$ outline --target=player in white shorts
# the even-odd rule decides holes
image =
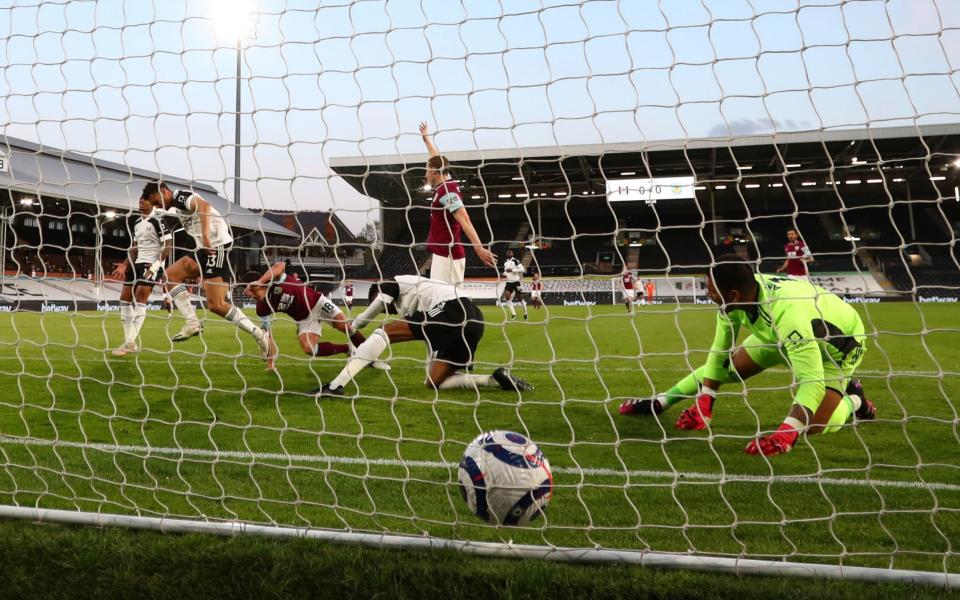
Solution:
[[[116,266],[113,275],[124,280],[120,298],[120,313],[124,334],[124,343],[112,351],[112,355],[120,357],[139,351],[137,340],[146,316],[146,304],[153,289],[163,271],[163,266],[172,248],[173,236],[171,218],[162,216],[154,203],[142,196],[139,201],[139,209],[142,216],[134,226],[133,239],[128,258]]]

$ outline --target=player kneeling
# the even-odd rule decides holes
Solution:
[[[682,412],[676,423],[678,430],[701,430],[710,423],[717,391],[722,384],[745,380],[773,366],[784,365],[791,368],[798,387],[792,409],[774,434],[750,442],[744,450],[749,454],[774,455],[790,451],[802,433],[809,435],[837,431],[852,416],[859,420],[872,420],[877,413],[873,403],[866,398],[860,381],[851,379],[865,352],[864,326],[856,310],[837,296],[806,281],[754,274],[750,266],[735,254],[720,256],[707,279],[707,292],[711,300],[720,305],[714,342],[707,363],[666,392],[651,399],[634,399],[623,403],[619,408],[622,415],[658,414],[683,398],[696,396],[695,403]],[[732,354],[731,349],[741,328],[752,333]]]
[[[244,278],[248,283],[245,290],[248,295],[256,300],[257,315],[262,319],[264,329],[268,330],[275,313],[286,313],[297,323],[297,333],[301,348],[307,355],[319,357],[350,353],[350,345],[319,341],[322,323],[327,320],[337,329],[345,333],[349,331],[347,322],[342,312],[325,296],[309,287],[294,275],[286,275],[284,262],[278,262],[261,275],[250,271]],[[365,341],[363,334],[357,331],[348,334],[352,343],[357,347]],[[270,358],[267,369],[271,370],[275,367],[273,358]],[[271,356],[277,356],[275,350]]]
[[[421,339],[436,356],[429,364],[425,385],[432,389],[495,387],[518,392],[532,390],[533,386],[521,379],[512,376],[502,367],[487,375],[457,373],[472,364],[476,349],[484,331],[483,315],[470,299],[461,295],[455,286],[445,282],[409,275],[404,275],[372,285],[369,293],[370,305],[353,323],[360,330],[383,312],[400,315],[403,320],[391,320],[376,330],[356,351],[353,357],[336,378],[316,392],[321,396],[343,396],[343,388],[360,371],[381,356],[390,344]]]

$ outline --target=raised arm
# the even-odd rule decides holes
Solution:
[[[439,151],[432,141],[428,126],[426,122],[421,122],[419,126],[419,130],[423,140],[431,157],[440,155]]]

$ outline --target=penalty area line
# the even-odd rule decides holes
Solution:
[[[458,464],[439,461],[409,460],[320,455],[162,447],[62,441],[0,435],[0,445],[16,445],[101,451],[108,453],[124,453],[140,455],[139,457],[160,456],[192,458],[208,458],[214,460],[272,461],[304,464],[353,465],[357,466],[449,470],[458,469]],[[960,492],[960,484],[874,479],[869,480],[798,475],[765,476],[744,474],[725,474],[694,472],[681,472],[654,470],[622,470],[594,467],[556,467],[551,470],[554,474],[610,477],[627,477],[631,479],[654,479],[698,482],[817,485],[850,487],[910,489]]]

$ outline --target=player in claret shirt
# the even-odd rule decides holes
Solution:
[[[622,274],[621,282],[623,294],[624,302],[628,313],[633,313],[633,306],[636,299],[636,287],[637,283],[632,273],[628,270],[624,270]]]
[[[809,271],[808,264],[814,260],[810,250],[806,245],[799,237],[798,233],[794,228],[787,230],[787,242],[784,246],[784,251],[786,258],[784,262],[777,270],[777,272],[786,272],[789,276],[805,279],[809,277]]]
[[[720,257],[707,278],[707,294],[719,306],[714,343],[705,364],[666,392],[651,399],[630,399],[620,406],[621,415],[659,414],[683,398],[696,397],[694,404],[683,411],[676,423],[677,429],[698,430],[706,428],[711,422],[717,391],[722,384],[740,382],[774,366],[786,366],[791,369],[797,385],[791,410],[776,432],[750,442],[744,450],[749,454],[773,455],[791,451],[801,434],[811,435],[836,431],[853,416],[857,420],[875,419],[876,408],[865,396],[860,381],[852,378],[866,350],[864,327],[857,311],[839,297],[806,281],[791,278],[755,274],[750,265],[737,255],[729,254]],[[734,350],[739,330],[746,330],[751,334]]]
[[[352,307],[354,295],[354,287],[351,281],[345,281],[343,287],[343,292],[344,302],[348,312],[349,312]]]
[[[244,291],[256,301],[256,310],[263,328],[269,331],[276,313],[285,313],[297,323],[297,334],[301,349],[308,355],[319,357],[351,353],[349,344],[337,344],[319,341],[323,322],[329,322],[338,330],[347,334],[355,348],[365,341],[363,334],[350,328],[341,310],[324,295],[311,288],[292,274],[285,274],[285,262],[278,262],[261,275],[256,272],[248,272],[244,278],[248,283]],[[272,359],[268,364],[268,369],[274,369],[274,364]]]
[[[543,304],[542,296],[543,290],[543,281],[541,280],[539,272],[534,272],[530,286],[530,292],[531,304],[538,310]]]
[[[431,255],[430,278],[451,283],[455,285],[464,282],[465,254],[461,239],[461,231],[467,235],[477,255],[483,263],[490,267],[496,268],[496,256],[483,246],[464,205],[458,183],[450,176],[450,164],[446,157],[442,156],[432,141],[427,125],[424,121],[420,126],[420,133],[430,155],[426,165],[425,184],[434,190],[431,208],[427,248]]]

